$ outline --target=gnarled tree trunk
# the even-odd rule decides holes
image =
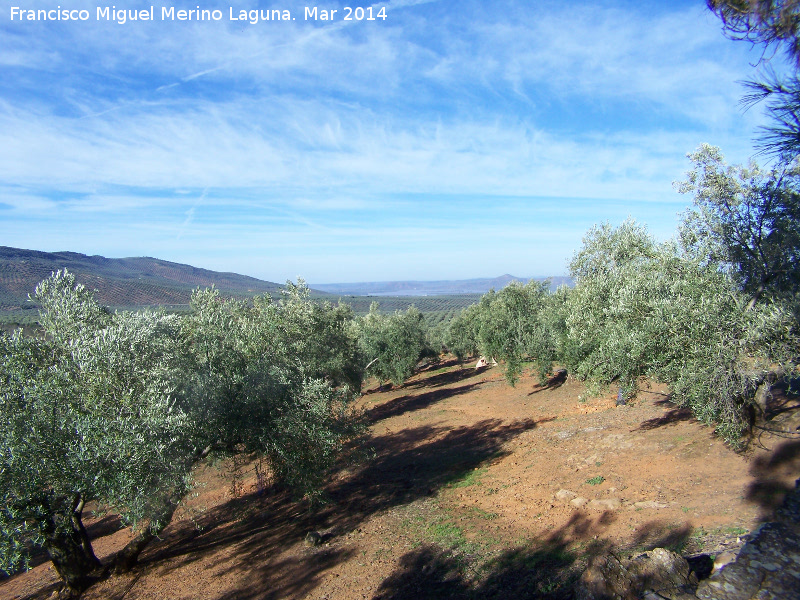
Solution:
[[[72,499],[61,499],[59,503],[70,503],[70,508],[62,511],[54,511],[45,523],[44,531],[45,539],[44,547],[63,583],[63,588],[58,596],[62,598],[77,598],[92,584],[106,576],[107,572],[94,553],[88,535],[82,522],[82,513],[84,506],[84,499],[79,495]]]

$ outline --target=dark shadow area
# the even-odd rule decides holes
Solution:
[[[537,384],[535,389],[527,395],[530,396],[545,391],[556,389],[562,386],[566,382],[568,375],[567,369],[560,369],[543,385]]]
[[[352,475],[327,487],[326,492],[329,502],[316,511],[310,510],[307,502],[294,500],[286,491],[269,490],[261,495],[254,493],[229,501],[187,521],[177,522],[170,526],[161,539],[145,551],[135,572],[155,571],[164,575],[194,563],[223,576],[228,573],[244,573],[241,589],[227,591],[224,597],[245,600],[302,597],[317,587],[324,572],[351,558],[354,551],[345,536],[374,514],[433,494],[442,487],[459,480],[486,462],[503,455],[503,445],[518,435],[537,426],[534,420],[505,424],[500,420],[485,420],[472,426],[453,429],[430,426],[419,427],[371,438],[375,457]],[[309,531],[322,531],[324,543],[317,547],[303,546],[299,554],[289,558],[280,555],[286,548],[301,543]]]
[[[232,500],[205,513],[201,518],[173,525],[163,540],[146,550],[135,571],[139,572],[155,570],[164,575],[193,563],[202,563],[202,569],[213,569],[222,574],[239,572],[247,574],[246,584],[233,592],[227,591],[220,597],[242,600],[267,600],[289,597],[303,597],[318,586],[323,573],[332,567],[353,557],[354,550],[344,547],[317,546],[309,547],[298,555],[281,558],[281,551],[302,541],[306,534],[314,528],[314,518],[306,503],[294,500],[286,491],[265,495],[251,494]],[[327,534],[323,539],[332,540]]]
[[[615,547],[602,536],[611,514],[606,513],[594,519],[578,511],[565,525],[546,536],[505,552],[482,565],[471,564],[468,558],[453,550],[430,545],[422,547],[403,556],[397,571],[384,580],[372,600],[432,600],[442,598],[462,600],[503,599],[532,600],[536,599],[563,600],[574,598],[574,585],[592,558],[609,552],[624,553],[627,549]],[[687,528],[675,529],[664,523],[653,522],[644,526],[640,532],[638,548],[629,550],[635,554],[657,547],[683,547],[692,531]]]
[[[118,515],[112,514],[108,514],[89,523],[85,526],[90,539],[95,540],[115,533],[124,528],[124,526]]]
[[[750,470],[753,480],[748,486],[746,494],[747,500],[758,504],[761,510],[760,519],[765,520],[770,520],[776,510],[782,503],[787,493],[794,488],[793,482],[800,471],[800,440],[790,440],[778,444],[770,455],[758,457],[752,461]]]
[[[435,546],[424,546],[401,557],[399,569],[383,582],[372,600],[438,600],[443,599],[460,600],[470,598],[472,591],[468,583],[462,576],[463,563],[449,552]]]
[[[416,388],[426,388],[439,387],[462,381],[477,376],[483,372],[470,367],[440,373],[421,380],[409,382],[404,384],[403,388],[415,389]]]
[[[375,393],[384,392],[393,389],[415,389],[433,387],[438,387],[458,382],[476,376],[482,372],[467,366],[462,363],[459,369],[456,369],[430,376],[423,379],[408,381],[399,386],[395,386],[390,382],[386,382],[376,387],[364,391],[362,395],[366,396]],[[459,365],[457,359],[452,359],[446,361],[430,364],[416,371],[414,375],[455,367]]]
[[[630,547],[622,550],[627,550],[640,552],[660,548],[664,548],[681,554],[690,539],[693,529],[688,523],[677,527],[672,523],[657,521],[652,521],[645,524],[636,531],[633,542]]]
[[[657,406],[668,407],[667,412],[662,416],[644,421],[633,431],[647,431],[683,422],[695,420],[690,408],[677,406],[672,403],[670,399],[664,399],[653,402]]]
[[[62,588],[61,582],[59,581],[26,594],[18,597],[12,597],[16,600],[49,600]]]
[[[602,516],[595,520],[582,513],[575,513],[568,523],[548,535],[524,545],[506,551],[482,565],[471,564],[467,558],[452,550],[429,545],[409,553],[401,558],[399,569],[383,581],[372,600],[432,600],[442,598],[452,598],[460,600],[499,599],[565,599],[573,597],[573,586],[588,557],[594,556],[608,550],[610,546],[604,539],[590,539],[603,531]],[[575,544],[585,540],[579,553],[574,550]]]
[[[376,437],[371,441],[377,456],[358,472],[346,480],[327,488],[331,503],[319,513],[321,527],[334,527],[340,531],[350,530],[370,515],[433,494],[442,487],[459,480],[486,462],[506,454],[503,449],[504,444],[524,432],[536,427],[536,421],[529,419],[508,424],[498,419],[481,421],[471,426],[452,428],[424,426]]]
[[[764,417],[765,421],[769,421],[780,415],[797,411],[800,407],[800,379],[795,378],[789,381],[782,381],[776,384],[772,387],[768,404]]]
[[[476,382],[454,388],[440,389],[415,395],[407,395],[393,399],[369,409],[366,413],[368,420],[372,423],[406,413],[426,408],[437,402],[452,397],[470,392],[482,382]]]

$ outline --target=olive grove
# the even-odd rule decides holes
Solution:
[[[797,289],[800,282],[800,206],[797,185],[797,167],[784,165],[766,172],[753,163],[746,167],[726,165],[719,149],[705,145],[689,156],[693,165],[685,181],[675,184],[680,192],[694,194],[694,206],[686,212],[675,239],[658,244],[643,227],[630,219],[616,227],[606,224],[590,229],[569,265],[575,286],[549,295],[544,287],[512,285],[484,296],[479,303],[465,310],[450,323],[446,345],[460,358],[478,352],[502,360],[507,379],[513,384],[527,361],[543,379],[557,362],[595,391],[613,384],[622,400],[633,397],[645,379],[669,384],[674,403],[690,407],[697,418],[714,426],[719,434],[736,446],[755,410],[764,410],[758,395],[769,394],[769,385],[795,370],[800,350]]]

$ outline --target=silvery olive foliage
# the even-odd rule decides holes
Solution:
[[[480,323],[479,316],[481,312],[480,303],[464,308],[450,321],[444,339],[446,347],[462,362],[467,358],[474,356],[479,352],[478,330]]]
[[[710,265],[716,265],[730,274],[749,297],[751,306],[763,299],[792,302],[800,286],[800,165],[798,161],[769,170],[762,169],[753,160],[747,166],[727,165],[719,148],[705,144],[687,156],[694,163],[685,180],[675,184],[679,192],[694,195],[694,206],[686,212],[678,235],[684,249]]]
[[[427,336],[427,327],[421,314],[413,305],[404,312],[398,311],[392,314],[381,314],[377,303],[373,302],[367,315],[357,320],[354,325],[354,330],[358,340],[358,346],[368,375],[374,375],[380,382],[389,380],[396,385],[400,385],[413,374],[414,369],[421,359],[430,353]]]
[[[732,253],[722,220],[734,218],[730,211],[721,215],[710,210],[703,219],[714,226],[697,226],[698,220],[687,219],[681,231],[681,240],[657,243],[644,227],[629,219],[617,227],[605,224],[590,229],[569,267],[576,286],[548,293],[544,284],[510,285],[499,292],[486,293],[479,303],[464,310],[450,323],[448,347],[461,358],[477,352],[500,361],[508,380],[513,384],[526,362],[532,362],[542,381],[555,363],[565,367],[575,377],[587,383],[591,394],[613,384],[626,399],[635,396],[640,385],[652,380],[668,383],[675,403],[690,407],[697,419],[714,426],[719,434],[735,446],[748,423],[748,412],[758,387],[770,373],[793,370],[800,347],[796,316],[778,292],[761,293],[754,303],[754,290],[742,275],[746,253]],[[793,248],[781,248],[782,256],[787,256]],[[699,200],[695,210],[704,210],[703,200]],[[762,237],[761,244],[772,243]]]
[[[350,338],[349,324],[335,307],[312,307],[305,286],[288,286],[286,296],[275,304],[267,297],[256,298],[252,306],[235,299],[221,299],[216,289],[197,291],[192,296],[192,313],[182,322],[192,364],[187,384],[200,445],[220,453],[257,452],[269,458],[275,476],[308,496],[318,496],[322,479],[346,443],[361,433],[360,421],[350,408],[353,390],[347,385],[335,387],[330,384],[345,373],[360,373],[354,349],[355,340]],[[325,340],[342,339],[342,346],[326,347]]]
[[[86,540],[80,517],[84,505],[94,500],[101,507],[111,507],[132,524],[150,517],[153,504],[160,495],[187,485],[186,455],[191,443],[184,430],[190,417],[181,407],[178,390],[183,373],[179,345],[179,318],[153,312],[109,314],[95,303],[90,293],[67,272],[59,272],[36,288],[36,299],[42,304],[43,338],[27,338],[19,334],[0,337],[0,567],[8,573],[26,565],[32,545],[45,547],[68,588],[77,592],[88,583],[89,572],[100,567]]]
[[[270,461],[275,478],[301,493],[317,498],[327,471],[364,428],[351,406],[350,376],[360,383],[360,372],[347,311],[330,305],[312,306],[304,285],[291,286],[279,303],[260,297],[251,306],[236,300],[223,300],[215,289],[194,292],[190,315],[179,316],[149,311],[108,313],[70,273],[58,272],[37,286],[36,299],[41,307],[42,337],[1,336],[0,346],[0,569],[9,573],[25,566],[32,550],[39,545],[48,552],[64,583],[63,596],[75,596],[108,570],[95,557],[81,517],[86,504],[119,513],[125,522],[135,525],[140,533],[119,556],[127,567],[169,521],[177,505],[192,487],[192,466],[207,455],[256,452]]]
[[[570,267],[577,284],[568,297],[566,322],[569,344],[564,360],[575,376],[600,386],[615,383],[628,396],[635,394],[641,376],[670,384],[673,402],[690,407],[698,419],[717,426],[717,432],[735,445],[746,424],[746,407],[752,400],[758,384],[775,363],[791,364],[797,348],[794,315],[783,306],[772,303],[755,304],[748,309],[750,298],[725,269],[682,250],[675,242],[657,244],[643,227],[630,220],[615,228],[607,224],[590,230]]]
[[[554,294],[548,293],[549,281],[539,282],[532,281],[524,285],[514,281],[498,292],[493,290],[483,296],[478,304],[466,308],[450,322],[447,345],[460,359],[478,353],[490,359],[495,359],[501,362],[506,379],[512,386],[517,382],[526,362],[531,363],[541,382],[545,380],[560,352],[565,331],[560,308],[563,304],[565,289]]]

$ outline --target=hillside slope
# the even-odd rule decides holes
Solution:
[[[188,305],[192,289],[214,285],[227,295],[244,296],[266,293],[276,294],[282,288],[278,284],[232,273],[222,273],[148,257],[123,258],[115,259],[69,252],[51,253],[0,246],[0,311],[16,311],[34,308],[27,298],[34,290],[36,285],[55,271],[66,268],[76,276],[77,281],[98,292],[96,296],[100,303],[111,306]]]

